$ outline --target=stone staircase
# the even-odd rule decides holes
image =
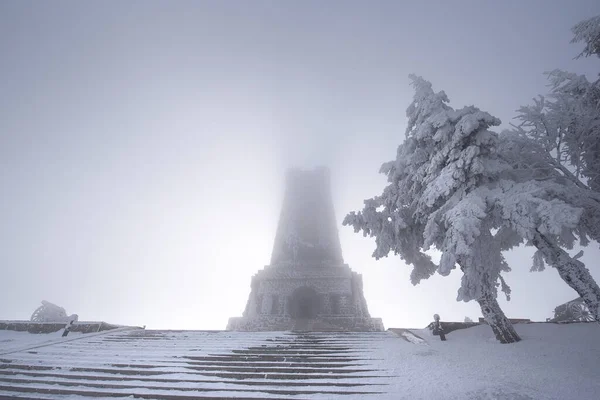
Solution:
[[[387,386],[392,384],[394,377],[380,365],[379,357],[398,342],[404,342],[392,332],[355,333],[333,332],[239,332],[217,331],[149,331],[140,329],[108,333],[87,338],[83,334],[80,339],[12,353],[0,356],[0,398],[33,398],[54,399],[80,397],[93,398],[200,399],[282,399],[387,398]]]

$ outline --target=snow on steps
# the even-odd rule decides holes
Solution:
[[[89,333],[82,336],[82,332],[71,332],[70,336],[64,337],[58,336],[48,340],[39,341],[49,335],[40,334],[28,335],[33,337],[34,341],[20,346],[17,343],[16,347],[11,347],[11,346],[0,348],[0,357],[19,352],[26,351],[30,351],[39,348],[72,341],[79,340],[83,338],[87,339],[91,337],[98,336],[106,334],[106,331],[101,331],[99,332]],[[127,331],[133,329],[137,329],[139,328],[125,327],[121,327],[112,330],[111,332]]]
[[[386,387],[394,377],[378,367],[373,355],[385,353],[385,349],[401,341],[393,332],[372,333],[262,332],[258,333],[211,331],[160,331],[130,330],[105,334],[4,355],[0,361],[0,396],[59,399],[76,395],[90,398],[107,397],[112,398],[123,397],[163,399],[214,399],[275,398],[314,399],[386,397]]]
[[[393,332],[408,342],[414,344],[427,344],[427,341],[410,330],[401,328],[390,328],[389,331]]]

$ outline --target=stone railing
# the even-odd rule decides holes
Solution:
[[[43,322],[21,321],[17,320],[15,321],[0,321],[0,330],[7,330],[23,332],[27,332],[35,334],[42,333],[51,333],[59,331],[65,328],[66,324],[57,322]],[[70,331],[73,332],[89,333],[115,329],[122,326],[110,324],[101,321],[93,322],[82,321],[74,323],[74,324]]]

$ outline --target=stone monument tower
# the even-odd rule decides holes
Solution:
[[[370,317],[363,291],[362,276],[353,271],[344,263],[336,223],[330,189],[329,172],[325,167],[311,171],[289,170],[286,177],[286,190],[270,263],[252,277],[250,295],[242,317],[230,318],[227,329],[245,331],[303,330],[321,331],[380,331],[384,329],[381,319]]]

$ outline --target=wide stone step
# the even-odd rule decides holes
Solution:
[[[352,354],[358,352],[355,350],[347,350],[343,351],[333,350],[318,350],[296,349],[289,349],[273,347],[268,347],[264,348],[242,349],[237,349],[231,350],[232,353],[237,354],[262,354],[285,355],[326,355],[329,357],[330,355],[347,354]]]
[[[354,375],[342,373],[331,373],[323,374],[319,372],[315,373],[300,373],[290,372],[286,373],[282,372],[275,373],[261,372],[239,372],[233,371],[222,370],[218,371],[199,371],[195,372],[196,375],[205,376],[209,376],[226,379],[268,379],[287,380],[314,379],[340,379],[375,378],[380,377],[377,375]],[[168,374],[173,372],[143,370],[123,369],[95,368],[73,368],[70,370],[74,372],[115,374],[126,375],[139,375],[152,376]]]
[[[282,332],[284,336],[306,337],[317,338],[321,338],[325,337],[328,338],[351,337],[378,337],[385,336],[387,332],[360,332],[338,331],[325,331],[321,332],[317,331],[313,331],[309,332],[305,331],[290,331],[286,332]]]
[[[302,344],[308,346],[335,345],[349,345],[364,344],[366,340],[362,339],[329,339],[309,340],[297,339],[299,340],[289,339],[272,339],[264,341],[266,342],[280,344]],[[381,339],[369,339],[369,342],[381,342],[383,338]]]
[[[253,361],[252,365],[268,367],[275,367],[290,366],[296,368],[310,367],[319,368],[328,368],[351,367],[363,367],[367,364],[340,362],[321,363],[315,362],[292,362],[288,361],[276,362],[269,362]],[[189,365],[205,366],[248,366],[249,362],[247,360],[242,362],[236,361],[178,361]],[[113,366],[129,366],[133,367],[136,364],[113,364]]]
[[[290,368],[318,368],[322,369],[333,368],[341,368],[352,367],[357,368],[370,366],[364,359],[363,362],[350,362],[343,360],[336,360],[330,361],[326,360],[315,362],[315,361],[303,359],[296,361],[289,357],[285,357],[279,361],[265,360],[245,358],[231,358],[224,357],[217,360],[200,361],[181,359],[147,359],[133,360],[127,363],[100,364],[118,368],[144,368],[148,369],[166,367],[200,367],[204,366],[225,367],[247,367],[251,365],[259,367]],[[70,367],[99,365],[98,360],[93,358],[71,360],[63,358],[54,358],[49,360],[45,358],[43,366],[47,368],[61,368],[67,365]],[[32,358],[31,360],[23,359],[18,363],[11,361],[0,368],[8,368],[10,364],[15,365],[41,365],[32,363],[41,361]]]
[[[32,385],[49,385],[65,387],[74,387],[90,389],[112,389],[134,391],[141,388],[152,390],[169,390],[183,392],[221,392],[224,390],[222,386],[223,382],[215,382],[216,385],[222,387],[212,387],[190,388],[183,387],[175,382],[171,385],[165,385],[161,384],[145,386],[124,383],[114,384],[103,382],[85,382],[73,380],[67,381],[47,381],[40,379],[6,378],[0,377],[0,385],[5,384],[15,384],[31,386]],[[373,391],[355,390],[349,391],[321,389],[307,389],[306,387],[301,389],[259,388],[227,388],[227,392],[240,393],[238,392],[257,393],[263,393],[279,395],[300,395],[317,394],[340,395],[354,395],[377,394],[382,392]]]
[[[1,364],[0,366],[0,370],[7,369],[28,370],[44,371],[57,369],[53,366],[34,365],[28,364],[16,364],[12,363],[10,364]]]
[[[128,341],[126,342],[137,341],[160,341],[169,340],[165,338],[155,337],[131,337],[123,336],[121,337],[106,337],[91,343],[112,342],[121,342]]]
[[[326,373],[341,371],[346,373],[355,372],[364,372],[373,370],[371,369],[362,369],[352,368],[348,365],[340,364],[335,365],[323,364],[319,364],[277,363],[222,363],[218,365],[210,363],[199,365],[191,362],[183,365],[179,364],[175,366],[200,371],[222,370],[243,372],[244,371],[284,372],[294,370],[304,372],[309,372],[316,371]],[[165,364],[161,365],[143,364],[111,364],[110,366],[116,368],[143,369],[150,369],[157,368],[168,367],[171,365]]]
[[[20,375],[34,377],[43,377],[99,381],[132,381],[170,383],[212,384],[219,381],[205,379],[190,379],[178,377],[176,378],[163,378],[136,376],[87,375],[67,373],[49,372],[13,371],[1,370],[0,376],[11,376]],[[385,383],[359,382],[318,382],[313,381],[309,384],[305,382],[288,381],[286,382],[278,382],[278,386],[300,386],[304,387],[308,385],[312,387],[325,386],[342,387],[382,386]],[[234,380],[220,381],[232,385],[263,386],[272,386],[272,382],[263,379],[254,381],[250,380]]]
[[[328,374],[335,373],[339,374],[344,373],[358,373],[375,371],[374,369],[364,368],[354,368],[347,366],[338,366],[324,365],[320,368],[310,364],[301,367],[296,364],[291,363],[287,364],[278,364],[264,365],[247,363],[243,365],[228,365],[226,364],[218,366],[212,365],[170,365],[166,364],[162,365],[142,364],[113,364],[109,366],[112,368],[94,368],[90,366],[72,367],[64,368],[72,371],[93,370],[99,372],[122,373],[122,371],[137,371],[137,374],[144,375],[149,375],[165,373],[164,368],[176,368],[201,372],[206,371],[241,372],[284,373],[323,373]],[[0,365],[0,370],[16,370],[41,371],[62,370],[63,366],[57,366],[21,364]]]
[[[230,371],[226,369],[215,371],[197,371],[192,373],[202,376],[209,376],[221,378],[238,379],[249,379],[264,378],[285,380],[312,379],[340,379],[373,378],[380,377],[376,375],[351,375],[345,372],[329,373],[324,373],[320,371],[314,372],[296,372],[292,369],[287,372],[252,372]],[[152,376],[163,375],[176,372],[170,371],[166,371],[142,369],[123,369],[101,368],[87,368],[77,367],[67,369],[72,372],[97,373],[136,376],[134,375]],[[10,370],[29,370],[41,371],[54,370],[54,368],[29,365],[18,365]],[[363,372],[374,372],[376,371],[366,370]]]
[[[200,361],[226,361],[224,360],[255,362],[255,361],[284,362],[332,362],[337,363],[346,362],[369,361],[374,359],[372,358],[365,358],[341,356],[329,357],[303,356],[297,356],[269,355],[262,354],[250,355],[222,355],[214,354],[216,355],[200,356],[185,356],[186,359]]]
[[[352,348],[348,346],[334,345],[309,345],[299,344],[293,343],[295,344],[274,344],[258,346],[252,346],[247,348],[250,349],[274,348],[279,349],[300,349],[310,351],[326,351],[324,350],[340,351],[351,350]]]
[[[257,400],[257,397],[248,397],[230,396],[226,395],[222,396],[206,394],[207,395],[199,394],[190,395],[180,394],[166,394],[152,393],[151,395],[144,391],[140,393],[120,393],[103,391],[81,390],[64,388],[60,389],[41,387],[17,387],[0,385],[0,393],[2,391],[15,393],[14,398],[22,398],[31,399],[31,396],[21,397],[16,397],[17,393],[32,393],[44,395],[50,395],[53,399],[57,396],[77,396],[103,398],[117,398],[122,397],[142,399],[146,399],[151,398],[157,400]],[[268,400],[289,400],[289,397],[278,398],[269,396]],[[294,396],[294,400],[305,400],[300,398]]]
[[[245,367],[233,366],[222,367],[220,366],[187,366],[183,368],[199,371],[216,371],[239,372],[274,373],[317,373],[330,374],[355,373],[370,372],[374,370],[370,369],[361,369],[329,368],[299,368],[295,366],[281,367],[266,367],[251,365]]]
[[[330,363],[368,362],[374,358],[365,358],[366,354],[338,354],[322,355],[300,354],[293,352],[289,354],[269,353],[218,353],[194,356],[195,355],[166,355],[162,356],[154,354],[145,357],[138,354],[119,354],[118,356],[114,354],[94,354],[89,352],[76,357],[69,357],[62,353],[38,355],[32,354],[21,355],[20,359],[26,362],[38,362],[41,360],[53,361],[57,363],[90,362],[104,362],[108,359],[113,358],[130,360],[134,362],[153,363],[159,363],[171,361],[175,363],[192,361],[211,362],[239,362],[252,361],[285,362]],[[6,362],[0,364],[8,364],[16,360],[6,360]]]

